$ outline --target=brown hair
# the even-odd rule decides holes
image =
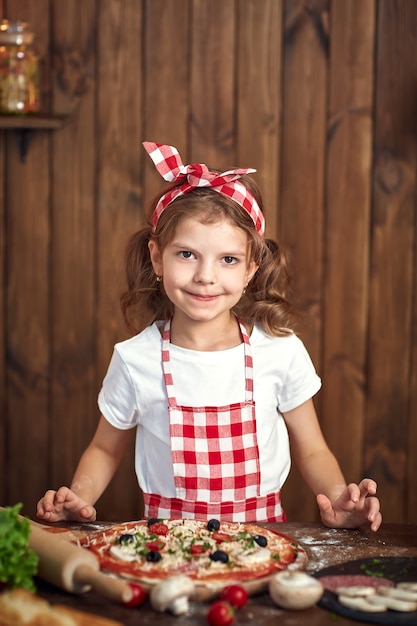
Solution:
[[[264,330],[273,336],[287,335],[294,327],[300,315],[286,298],[290,278],[287,260],[284,250],[275,240],[260,237],[251,218],[238,204],[226,196],[210,188],[196,188],[195,190],[177,198],[160,215],[155,232],[152,232],[151,222],[154,209],[160,196],[151,203],[147,217],[148,226],[135,233],[128,242],[126,253],[126,267],[127,289],[121,296],[121,306],[126,325],[135,334],[158,319],[165,320],[173,315],[173,308],[154,272],[147,244],[151,238],[155,240],[161,252],[173,238],[178,224],[184,217],[194,217],[205,223],[213,223],[225,218],[246,232],[249,244],[249,256],[259,268],[247,287],[246,291],[234,309],[237,315],[250,329],[256,321],[263,326]],[[257,185],[249,175],[239,179],[252,192],[262,211],[262,199]]]

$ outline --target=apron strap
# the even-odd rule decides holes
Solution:
[[[178,406],[175,391],[171,367],[170,354],[170,338],[171,320],[169,319],[165,324],[162,337],[162,364],[165,384],[167,391],[169,407],[173,407]],[[244,346],[245,385],[245,402],[253,402],[253,363],[252,352],[249,337],[243,324],[238,318],[237,320],[239,325],[240,331]]]

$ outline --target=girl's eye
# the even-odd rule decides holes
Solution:
[[[189,251],[181,251],[177,254],[182,258],[187,259],[193,258],[193,253]]]
[[[226,256],[222,258],[224,259],[225,264],[229,264],[231,265],[237,263],[237,261],[236,257],[230,256]]]

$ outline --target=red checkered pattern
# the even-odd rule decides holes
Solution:
[[[251,217],[259,234],[264,235],[265,221],[261,209],[250,191],[237,180],[246,174],[256,172],[254,168],[242,168],[231,170],[221,173],[212,172],[203,164],[193,164],[184,166],[180,156],[175,147],[151,142],[143,142],[144,147],[154,163],[157,170],[167,182],[178,182],[178,186],[170,190],[160,198],[153,215],[153,227],[156,228],[160,216],[164,209],[177,198],[199,187],[210,187],[233,200],[243,208]]]
[[[200,501],[208,503],[237,502],[242,503],[251,498],[258,498],[260,491],[260,466],[256,430],[256,423],[253,399],[253,367],[250,343],[244,327],[240,324],[245,350],[245,402],[219,407],[187,407],[177,405],[171,366],[169,350],[170,340],[170,320],[164,328],[162,347],[162,360],[169,407],[171,448],[177,499],[188,501]]]
[[[169,498],[154,494],[143,493],[145,509],[144,517],[165,519],[169,518],[174,519],[190,518],[195,519],[208,519],[215,518],[221,521],[246,522],[286,522],[285,512],[282,510],[280,492],[252,498],[239,502],[233,501],[229,502],[211,503],[204,501],[186,501],[176,498]]]
[[[171,424],[171,436],[172,454],[177,495],[188,500],[200,499],[204,501],[241,500],[259,493],[260,476],[255,423],[252,417],[252,405],[236,404],[229,407],[210,408],[174,407],[170,410]]]

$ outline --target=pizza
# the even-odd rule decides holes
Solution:
[[[170,520],[159,520],[151,519],[114,525],[103,531],[93,532],[81,541],[81,545],[93,551],[98,557],[102,570],[142,584],[149,589],[154,585],[174,574],[183,574],[192,579],[199,590],[208,592],[199,594],[200,599],[211,597],[209,593],[231,584],[243,584],[250,593],[257,593],[266,589],[269,580],[272,575],[290,566],[295,569],[304,569],[307,563],[306,553],[298,543],[287,535],[250,523],[220,522],[214,519],[208,521],[184,519]]]

